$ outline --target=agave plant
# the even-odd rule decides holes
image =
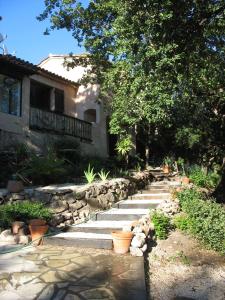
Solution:
[[[101,170],[98,174],[98,175],[102,181],[108,180],[107,179],[110,172],[107,172],[102,169]]]
[[[96,176],[96,173],[94,173],[94,169],[92,166],[92,169],[89,163],[88,168],[85,172],[84,170],[84,173],[85,177],[88,183],[92,183],[94,180]]]

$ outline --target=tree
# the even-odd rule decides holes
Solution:
[[[157,135],[165,129],[171,128],[174,145],[192,150],[195,146],[196,156],[204,155],[210,161],[214,160],[221,163],[224,156],[225,140],[224,134],[225,128],[225,93],[224,80],[225,58],[225,20],[224,15],[225,5],[223,0],[123,0],[93,0],[86,6],[74,0],[45,0],[45,10],[39,17],[39,21],[49,17],[52,24],[50,30],[64,28],[72,32],[75,39],[86,48],[90,55],[73,62],[75,64],[93,65],[91,72],[97,74],[90,79],[98,81],[101,85],[101,98],[110,108],[112,113],[111,126],[111,132],[119,134],[127,138],[129,128],[135,125],[148,124],[150,128],[154,128]]]

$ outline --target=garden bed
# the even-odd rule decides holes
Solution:
[[[177,230],[171,233],[167,240],[159,240],[146,259],[146,267],[147,283],[150,296],[150,299],[159,300],[186,299],[211,299],[224,300],[225,288],[224,282],[225,278],[225,263],[224,256],[222,256],[216,252],[203,248],[197,240]]]

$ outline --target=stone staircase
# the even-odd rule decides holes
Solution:
[[[85,248],[112,249],[112,241],[111,232],[117,230],[121,230],[126,226],[131,226],[132,222],[139,219],[144,215],[148,214],[150,209],[154,209],[160,202],[169,197],[169,188],[171,184],[169,181],[160,181],[152,183],[143,190],[131,196],[127,199],[116,203],[114,207],[106,211],[96,213],[95,220],[90,220],[86,223],[70,226],[67,231],[48,237],[44,239],[44,244],[79,247]]]

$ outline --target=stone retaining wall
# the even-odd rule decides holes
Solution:
[[[45,203],[47,207],[51,208],[53,212],[53,217],[50,223],[53,227],[63,227],[66,225],[76,224],[81,222],[97,211],[111,208],[116,202],[127,198],[130,195],[134,194],[137,190],[142,189],[151,181],[153,180],[153,177],[149,171],[144,171],[142,172],[135,173],[130,177],[125,179],[123,178],[114,179],[102,182],[96,182],[92,184],[78,185],[69,184],[59,185],[54,185],[43,187],[25,189],[23,192],[16,194],[11,194],[6,191],[0,193],[0,204],[7,203],[12,203],[25,200],[37,201],[37,200]]]

